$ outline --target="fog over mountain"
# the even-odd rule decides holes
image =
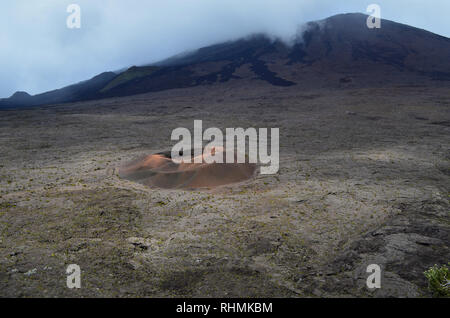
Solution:
[[[179,0],[155,1],[96,1],[78,0],[62,1],[50,0],[32,1],[18,0],[14,1],[3,1],[0,5],[0,66],[2,70],[0,77],[0,97],[8,97],[16,91],[25,91],[32,95],[85,80],[105,71],[111,71],[154,62],[187,50],[191,50],[228,40],[236,39],[249,34],[263,32],[285,39],[290,39],[302,23],[325,18],[334,14],[346,12],[365,12],[370,2],[358,0],[341,1],[275,0],[206,0],[184,1]],[[431,31],[449,37],[450,31],[447,15],[450,10],[450,3],[446,0],[434,0],[426,2],[417,0],[378,0],[382,10],[382,17]],[[81,8],[81,29],[67,29],[67,5],[77,3]]]

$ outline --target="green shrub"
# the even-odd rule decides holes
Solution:
[[[424,272],[424,274],[428,280],[428,287],[435,297],[450,297],[450,271],[446,264],[438,268],[438,265],[434,265],[434,266]],[[450,262],[449,265],[450,267]]]

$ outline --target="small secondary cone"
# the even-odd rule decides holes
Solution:
[[[225,164],[226,154],[226,149],[217,147],[212,149],[210,153],[201,155],[202,163],[194,163],[194,151],[191,150],[191,163],[182,162],[178,164],[172,160],[170,152],[159,153],[146,156],[125,165],[119,168],[119,177],[152,187],[156,187],[168,189],[186,189],[213,188],[221,186],[245,181],[253,177],[257,168],[256,164],[246,163],[237,163],[237,153],[234,154],[234,162]],[[224,163],[206,163],[205,158],[209,156],[217,156],[223,155]]]

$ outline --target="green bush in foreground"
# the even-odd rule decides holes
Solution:
[[[446,264],[441,267],[437,267],[439,266],[435,265],[423,273],[428,280],[428,289],[432,292],[434,296],[441,297],[450,297],[450,271]]]

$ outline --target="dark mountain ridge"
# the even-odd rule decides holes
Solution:
[[[450,39],[430,32],[383,19],[381,29],[369,29],[366,25],[367,15],[355,13],[337,15],[321,21],[308,23],[290,45],[278,40],[274,40],[262,34],[210,46],[188,53],[176,56],[151,65],[139,67],[134,66],[118,74],[111,72],[105,72],[87,81],[56,90],[32,96],[17,93],[7,99],[0,100],[0,107],[31,106],[124,96],[170,89],[207,85],[235,80],[246,80],[245,86],[254,81],[262,81],[274,86],[329,87],[384,85],[408,83],[421,83],[433,81],[450,81]]]
[[[74,102],[84,100],[95,99],[98,95],[98,91],[101,89],[117,76],[117,74],[113,72],[104,72],[88,80],[62,88],[39,94],[32,96],[25,92],[16,92],[9,98],[0,100],[0,107],[23,107],[62,103]]]

